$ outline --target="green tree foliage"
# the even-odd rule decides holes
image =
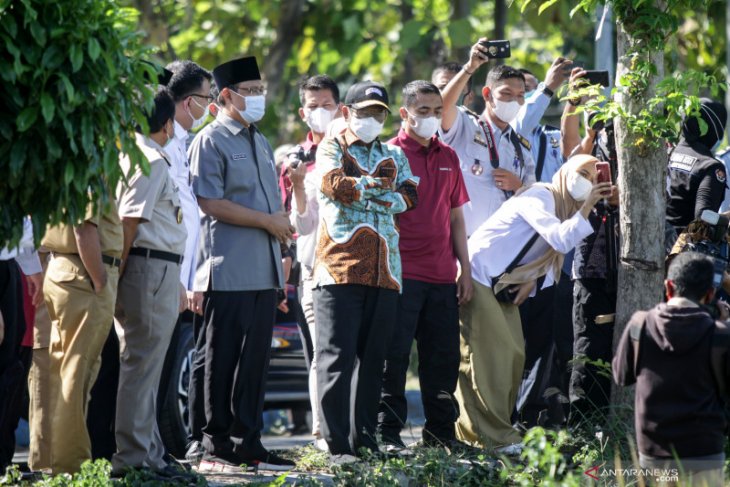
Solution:
[[[401,86],[414,79],[429,79],[434,66],[446,61],[466,61],[469,48],[480,36],[494,37],[494,3],[474,0],[355,0],[348,2],[325,0],[272,0],[264,3],[245,0],[127,0],[127,4],[142,11],[141,27],[147,34],[148,43],[160,47],[158,55],[162,62],[168,62],[177,57],[191,59],[210,69],[219,63],[244,54],[256,55],[262,65],[269,84],[268,104],[270,108],[261,124],[263,130],[274,143],[290,142],[303,136],[306,129],[295,114],[298,103],[297,80],[318,73],[326,73],[333,77],[344,91],[354,81],[370,78],[384,83],[397,104]],[[567,3],[548,15],[537,16],[537,7],[529,8],[523,13],[516,7],[508,8],[506,37],[513,41],[513,57],[509,63],[532,70],[541,77],[556,55],[566,53],[586,63],[593,58],[592,21],[589,17],[569,19],[570,8]],[[487,74],[485,70],[474,77],[478,85]],[[396,130],[398,121],[392,116],[392,130]]]
[[[151,105],[151,91],[145,85],[150,76],[155,77],[154,68],[139,61],[147,54],[136,31],[138,18],[135,9],[121,9],[114,0],[0,0],[0,39],[4,47],[0,62],[0,75],[4,82],[4,93],[0,100],[0,199],[0,248],[9,241],[17,242],[22,232],[22,218],[32,214],[36,239],[40,238],[48,223],[77,222],[82,219],[90,202],[108,202],[121,175],[117,160],[120,150],[130,154],[136,162],[143,157],[135,145],[133,131],[138,121],[144,121],[144,110]]]

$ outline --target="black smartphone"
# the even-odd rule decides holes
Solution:
[[[482,41],[478,44],[488,49],[488,58],[507,58],[511,57],[511,48],[509,40],[493,40],[489,41]]]
[[[599,84],[602,86],[607,87],[610,85],[609,80],[609,72],[605,70],[588,70],[583,78],[588,81],[589,84]]]

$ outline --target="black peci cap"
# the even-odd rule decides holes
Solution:
[[[215,83],[219,90],[241,82],[255,80],[261,80],[261,77],[255,56],[251,56],[232,60],[222,64],[213,69],[213,75]]]
[[[364,81],[353,84],[348,90],[345,101],[345,105],[350,106],[355,109],[359,109],[371,106],[381,106],[390,112],[388,104],[389,102],[387,92],[383,85],[372,81]]]

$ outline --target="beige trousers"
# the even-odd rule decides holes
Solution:
[[[525,358],[524,343],[518,307],[512,304],[498,303],[491,289],[473,280],[474,295],[471,301],[460,310],[460,341],[461,359],[456,396],[462,411],[456,425],[456,434],[459,439],[490,448],[519,442],[522,438],[512,426],[511,417],[516,401],[517,392],[522,378]]]
[[[100,354],[112,324],[118,277],[118,269],[107,265],[108,281],[100,295],[95,293],[90,279],[78,256],[64,255],[51,258],[44,281],[44,294],[49,316],[52,324],[49,354],[49,390],[51,395],[50,442],[51,471],[55,474],[64,472],[73,473],[78,471],[82,462],[91,458],[90,441],[86,425],[86,415],[90,391],[95,381],[100,363]]]
[[[29,415],[30,442],[28,464],[32,471],[51,471],[50,450],[51,411],[49,383],[50,363],[49,347],[51,339],[51,322],[45,301],[42,301],[36,310],[33,334],[34,339],[32,361],[28,379],[28,387],[30,399]],[[44,276],[47,268],[47,255],[41,255]]]

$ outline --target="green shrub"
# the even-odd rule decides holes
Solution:
[[[99,198],[108,202],[121,175],[118,160],[119,150],[130,154],[135,164],[144,159],[136,146],[133,133],[137,123],[146,128],[144,113],[152,104],[152,92],[145,84],[147,79],[154,79],[154,68],[139,61],[150,53],[141,45],[141,35],[136,31],[137,11],[122,8],[113,0],[0,0],[0,34],[4,55],[0,57],[0,70],[4,91],[0,102],[0,199],[3,203],[0,213],[0,248],[10,241],[17,242],[22,232],[22,220],[25,215],[33,215],[36,238],[40,238],[48,223],[81,221],[89,203]]]

